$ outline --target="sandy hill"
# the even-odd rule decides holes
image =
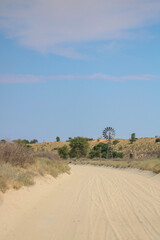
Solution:
[[[130,153],[135,152],[138,158],[149,157],[153,157],[158,156],[156,155],[160,153],[160,142],[155,143],[156,138],[139,138],[132,145],[128,139],[117,139],[112,140],[112,144],[115,151],[119,151],[123,152],[125,157],[128,157]],[[69,142],[42,142],[44,143],[32,144],[33,149],[36,151],[53,151],[60,147],[64,146],[65,145],[69,146]],[[89,141],[90,147],[91,148],[92,148],[100,142],[107,143],[107,140],[101,139],[97,139],[99,140],[95,140]],[[113,145],[113,141],[115,140],[118,140],[118,143],[115,145]]]

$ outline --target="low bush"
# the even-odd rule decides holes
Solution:
[[[119,140],[114,140],[113,143],[113,145],[115,145],[119,143]]]
[[[124,148],[121,146],[122,145],[118,146],[118,150],[120,151]]]
[[[69,167],[67,163],[61,160],[57,154],[53,152],[41,152],[31,153],[30,151],[20,144],[10,143],[3,143],[3,147],[0,143],[0,191],[5,192],[7,189],[12,188],[18,189],[23,186],[28,186],[34,184],[34,177],[37,175],[42,175],[49,174],[56,178],[60,174],[65,172],[69,173]]]
[[[90,159],[95,158],[100,158],[101,157],[101,153],[100,149],[99,149],[95,151],[96,150],[92,149],[89,154],[89,157]]]
[[[123,152],[119,152],[113,151],[112,156],[113,154],[113,158],[123,158]]]
[[[36,139],[34,139],[30,141],[30,144],[33,144],[38,143],[38,140]]]
[[[156,143],[159,142],[160,142],[160,138],[157,138],[155,141]]]
[[[15,143],[20,144],[24,144],[25,145],[31,143],[26,139],[17,139],[12,141]]]
[[[157,158],[160,158],[160,154],[158,154]]]
[[[59,160],[51,159],[44,157],[38,157],[40,158],[36,158],[34,165],[32,166],[33,170],[39,174],[43,176],[43,175],[48,174],[54,177],[56,177],[60,174],[65,172],[69,173],[69,169],[70,169],[68,165],[65,161]]]
[[[15,166],[25,166],[23,165],[30,163],[28,164],[33,163],[34,159],[33,158],[33,151],[30,149],[25,148],[22,144],[13,143],[7,142],[3,143],[0,143],[0,162],[4,162],[9,163]]]
[[[75,158],[86,157],[88,154],[89,149],[89,145],[88,141],[90,141],[86,138],[80,137],[75,137],[74,139],[70,139],[70,150],[69,155],[71,158]]]
[[[108,158],[106,159],[113,158],[123,158],[123,153],[121,152],[117,152],[112,150],[111,146],[107,145],[109,144],[102,143],[97,144],[96,147],[95,145],[91,151],[90,150],[89,157],[90,159],[97,158]]]
[[[65,144],[63,147],[59,148],[58,149],[59,156],[64,159],[68,159],[69,155],[69,149]]]
[[[11,187],[16,188],[14,189],[19,189],[20,187],[25,186],[33,185],[34,183],[33,176],[34,178],[34,173],[26,169],[14,166],[12,164],[3,162],[3,163],[0,164],[0,191],[4,192]]]

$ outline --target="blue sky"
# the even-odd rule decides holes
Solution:
[[[160,0],[115,0],[111,1],[95,0],[84,1],[62,0],[27,0],[6,0],[0,2],[0,105],[1,109],[0,128],[0,138],[8,138],[12,139],[21,138],[31,139],[36,138],[40,141],[54,141],[57,135],[64,141],[69,137],[82,136],[97,138],[102,136],[103,129],[107,126],[115,127],[117,138],[129,138],[132,132],[136,132],[137,137],[153,137],[160,134],[160,113],[159,109],[160,97]]]

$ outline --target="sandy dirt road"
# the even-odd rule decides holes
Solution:
[[[124,170],[100,167],[88,166],[71,166],[71,175],[61,175],[57,180],[49,179],[39,180],[36,185],[30,188],[25,188],[18,191],[10,191],[1,197],[0,214],[0,239],[3,240],[117,240],[160,240],[160,176],[156,176],[151,173],[142,172],[134,170]]]

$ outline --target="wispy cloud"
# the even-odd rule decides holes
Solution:
[[[72,47],[72,43],[76,44],[86,42],[102,40],[127,38],[129,36],[132,29],[137,29],[156,23],[160,21],[160,0],[86,0],[30,0],[6,0],[4,1],[0,1],[0,29],[11,38],[17,38],[22,45],[29,47],[41,52],[49,52],[74,58],[81,57],[77,52],[75,47]]]
[[[0,74],[0,83],[6,83],[10,84],[19,83],[37,83],[55,80],[102,80],[115,82],[134,81],[147,81],[160,80],[160,76],[148,74],[137,75],[119,76],[114,76],[98,73],[99,74],[83,75],[60,75],[46,76],[26,75],[6,74]]]
[[[0,74],[0,83],[35,83],[40,82],[44,80],[44,77],[40,76],[33,75],[29,75],[15,74]]]

